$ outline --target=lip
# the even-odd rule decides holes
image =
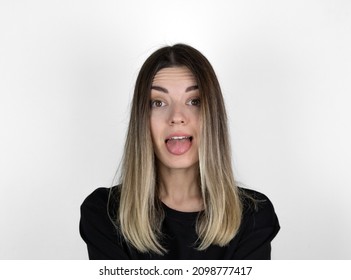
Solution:
[[[177,156],[180,156],[186,153],[191,149],[192,145],[193,136],[191,134],[179,132],[175,132],[167,136],[164,142],[167,150],[170,154]],[[176,137],[187,138],[188,138],[187,141],[181,141],[183,140],[177,141],[171,141],[171,138],[178,138]]]
[[[193,136],[189,134],[185,133],[177,132],[178,133],[173,133],[169,135],[165,138],[165,142],[167,142],[170,138],[175,137],[186,137],[191,138],[192,141],[193,137]]]

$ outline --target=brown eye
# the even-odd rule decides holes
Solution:
[[[163,102],[159,100],[151,100],[150,104],[152,108],[160,107],[164,106],[164,102]]]
[[[200,99],[199,98],[195,98],[188,101],[190,102],[186,103],[189,105],[196,106],[200,106]]]

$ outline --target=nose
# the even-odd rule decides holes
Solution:
[[[180,106],[174,106],[171,111],[170,113],[169,124],[172,125],[176,125],[180,124],[182,125],[186,123],[187,121],[186,115],[184,111],[181,110]]]

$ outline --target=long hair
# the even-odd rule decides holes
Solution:
[[[235,184],[231,163],[231,153],[225,106],[219,83],[215,73],[210,63],[199,51],[185,44],[175,44],[177,45],[163,47],[149,56],[142,66],[137,78],[133,97],[130,120],[125,145],[121,169],[121,177],[120,202],[117,211],[117,224],[126,241],[141,252],[151,252],[162,254],[167,251],[161,244],[162,233],[161,229],[164,215],[158,194],[156,161],[152,141],[150,129],[150,98],[152,82],[157,72],[164,68],[184,66],[190,70],[196,79],[200,96],[200,110],[201,118],[199,154],[199,177],[204,209],[198,217],[196,227],[199,242],[197,248],[199,250],[204,250],[211,245],[226,246],[236,234],[240,226],[242,214],[242,208],[239,191]]]

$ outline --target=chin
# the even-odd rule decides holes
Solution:
[[[169,160],[161,161],[163,160],[158,160],[159,166],[162,166],[168,169],[179,169],[177,170],[184,169],[191,169],[195,167],[198,167],[198,160],[188,160],[185,159],[181,160]]]

